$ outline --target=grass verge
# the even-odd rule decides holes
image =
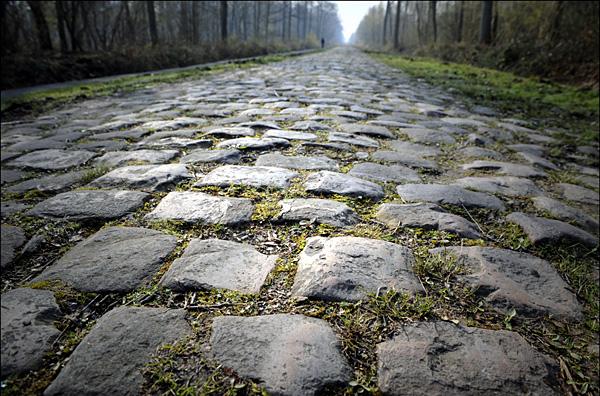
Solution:
[[[40,114],[65,104],[96,97],[126,93],[146,88],[163,83],[171,83],[180,81],[198,79],[210,74],[243,68],[255,67],[264,64],[281,61],[289,57],[289,55],[267,55],[249,60],[237,61],[233,60],[229,63],[207,66],[200,66],[195,68],[177,71],[157,73],[150,72],[133,76],[128,76],[108,81],[90,82],[67,87],[28,93],[2,101],[1,108],[3,121],[7,121]]]
[[[463,64],[450,63],[427,58],[417,58],[379,53],[370,53],[374,58],[388,65],[399,69],[413,77],[420,78],[431,84],[452,92],[457,92],[465,96],[474,104],[492,107],[510,115],[518,115],[536,122],[543,126],[559,127],[579,133],[581,143],[598,142],[599,92],[595,90],[539,81],[538,79],[522,77],[506,72]]]

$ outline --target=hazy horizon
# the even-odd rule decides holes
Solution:
[[[338,13],[343,30],[344,42],[348,43],[351,36],[357,29],[362,19],[367,13],[368,9],[380,3],[380,1],[335,1],[338,7]]]

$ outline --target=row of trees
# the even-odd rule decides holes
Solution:
[[[371,8],[360,24],[351,41],[357,44],[370,47],[392,47],[399,50],[430,45],[445,46],[454,43],[475,44],[487,46],[540,46],[548,44],[553,47],[560,46],[584,57],[598,60],[598,21],[599,3],[595,1],[446,1],[386,1],[378,4]]]
[[[316,41],[322,37],[329,43],[338,43],[343,41],[341,24],[339,20],[335,3],[327,1],[40,1],[1,1],[2,54],[39,51],[86,52],[108,51],[129,47],[172,45],[218,44],[229,40],[267,42]]]

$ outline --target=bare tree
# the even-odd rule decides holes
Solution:
[[[244,2],[241,7],[242,7],[242,15],[241,19],[243,34],[243,40],[246,41],[248,37],[248,13],[247,9],[248,3]]]
[[[227,27],[228,19],[228,6],[227,1],[221,1],[220,4],[220,13],[221,35],[221,39],[222,41],[226,41],[228,36],[228,25]]]
[[[253,25],[254,31],[254,37],[257,38],[259,37],[260,29],[260,24],[261,8],[261,4],[259,1],[255,1],[254,4],[254,21]]]
[[[417,27],[416,25],[417,31],[418,41],[419,45],[421,45],[423,41],[422,35],[423,37],[421,22],[422,21],[421,14],[421,2],[417,1],[415,4],[415,8],[417,20]]]
[[[437,1],[433,0],[429,2],[430,19],[432,27],[433,33],[433,43],[437,42]]]
[[[561,21],[565,6],[565,1],[556,1],[556,4],[554,14],[552,21],[549,38],[553,42],[557,41],[560,31]]]
[[[36,1],[26,1],[32,12],[35,23],[39,45],[41,50],[50,51],[52,50],[52,43],[48,26],[42,7],[43,3]]]
[[[65,22],[66,28],[69,34],[71,45],[71,51],[81,51],[82,49],[77,28],[79,12],[80,2],[76,1],[63,1],[63,9],[65,12]]]
[[[399,37],[400,28],[401,14],[401,1],[397,1],[396,10],[395,20],[394,31],[394,47],[395,49],[399,49],[400,44]]]
[[[96,52],[99,48],[99,44],[95,27],[97,25],[90,20],[90,14],[95,15],[96,11],[96,3],[91,2],[88,2],[81,4],[80,9],[82,20],[82,30],[85,34],[86,42],[86,48],[93,48]],[[113,30],[114,31],[118,26],[118,17]],[[121,10],[123,6],[123,2],[121,8]]]
[[[287,1],[282,1],[281,6],[281,39],[285,41],[286,35],[286,25],[287,5]]]
[[[268,41],[269,37],[270,18],[271,16],[271,2],[269,1],[268,0],[266,9],[265,28],[265,36],[267,39]]]
[[[59,35],[60,48],[62,53],[68,52],[68,44],[65,29],[65,19],[63,7],[63,2],[59,1],[55,1],[55,10],[57,18],[57,28]]]
[[[479,39],[480,43],[485,44],[490,44],[492,40],[492,25],[493,5],[493,1],[481,1],[482,5],[480,23],[480,34]]]
[[[237,32],[237,20],[238,22],[237,13],[237,7],[231,7],[231,9],[230,10],[228,6],[228,14],[230,14],[229,20],[228,23],[228,35],[231,35],[236,36]]]
[[[156,1],[98,0],[94,1],[66,0],[48,2],[32,0],[27,1],[9,0],[1,3],[2,21],[2,53],[23,52],[30,48],[49,50],[60,45],[61,53],[131,49],[137,45],[152,44],[155,48],[163,44],[192,45],[197,46],[217,43],[235,36],[237,40],[244,41],[255,39],[261,45],[276,38],[291,46],[293,39],[301,40],[313,35],[324,38],[328,43],[341,40],[341,28],[334,3],[330,1],[308,1],[304,2],[287,0],[243,2],[219,1]],[[390,41],[393,23],[393,2],[388,0],[387,25],[385,31],[386,40]],[[382,32],[379,24],[377,31]]]
[[[292,16],[293,6],[292,1],[287,1],[287,12],[288,10],[287,17],[287,34],[286,39],[289,40],[291,39],[292,21]]]
[[[180,1],[180,26],[181,38],[184,42],[188,42],[189,38],[189,24],[188,5],[188,1]]]
[[[303,13],[304,15],[303,20],[302,39],[306,39],[308,31],[309,9],[309,1],[305,1],[304,4],[304,9]]]
[[[193,44],[197,44],[198,42],[198,23],[199,17],[198,2],[192,0],[191,5],[191,43]]]
[[[322,37],[323,21],[323,4],[320,0],[317,3],[317,10],[316,27],[316,31],[317,37]]]
[[[302,22],[301,24],[304,9],[299,7],[301,6],[297,3],[295,6],[296,26],[296,38],[301,40],[302,36]]]
[[[136,43],[136,35],[135,24],[132,17],[129,6],[129,2],[127,1],[123,1],[123,5],[125,12],[125,16],[127,27],[127,33],[129,37],[129,41],[134,44]]]
[[[388,0],[386,3],[386,7],[385,11],[383,28],[382,41],[383,46],[387,45],[386,44],[388,26],[388,22],[390,15],[390,1]]]
[[[147,9],[149,28],[150,35],[152,44],[154,46],[158,45],[158,35],[154,5],[154,1],[147,1],[146,3]]]
[[[405,36],[406,28],[408,24],[407,22],[409,7],[410,2],[409,1],[405,1],[404,4],[404,13],[403,13],[405,21],[404,19],[403,24],[401,20],[401,26],[400,37],[404,38]]]
[[[312,1],[308,1],[307,3],[308,3],[310,8],[308,10],[308,25],[307,34],[312,31],[313,14],[312,9]]]
[[[492,29],[492,33],[491,42],[495,42],[498,33],[499,15],[498,6],[495,6],[493,12]]]
[[[461,43],[462,39],[463,32],[464,18],[464,1],[460,1],[459,11],[458,14],[458,18],[456,36],[456,41]]]

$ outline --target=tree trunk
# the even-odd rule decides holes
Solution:
[[[187,43],[189,40],[189,26],[188,21],[189,23],[188,2],[186,1],[180,1],[180,18],[181,34],[181,38],[184,43]]]
[[[382,38],[382,43],[384,47],[386,44],[387,36],[388,24],[390,9],[390,1],[388,0],[386,3],[386,7],[384,17],[383,31]]]
[[[493,16],[492,27],[492,32],[491,43],[495,43],[497,39],[499,19],[498,5],[497,4],[495,8],[494,6]]]
[[[422,39],[423,33],[422,35],[421,18],[421,9],[420,2],[416,2],[415,6],[416,10],[417,22],[417,29],[418,41],[419,45],[422,45]]]
[[[316,25],[317,33],[317,37],[324,38],[322,37],[323,19],[323,10],[322,3],[318,1],[317,14],[317,27]]]
[[[460,43],[462,40],[463,31],[464,19],[464,1],[460,1],[459,14],[458,19],[458,23],[456,41]]]
[[[557,1],[556,4],[555,12],[553,20],[549,37],[551,42],[553,43],[557,42],[560,34],[561,21],[564,10],[565,2],[563,1]]]
[[[491,23],[492,25],[493,5],[493,1],[482,1],[481,17],[480,22],[480,35],[479,40],[481,44],[485,44],[487,45],[491,44],[492,34]]]
[[[256,1],[254,3],[254,19],[253,28],[254,32],[253,35],[255,39],[258,38],[260,30],[259,31],[260,13],[260,2]]]
[[[296,6],[296,39],[300,40],[302,36],[302,26],[301,21],[302,23],[303,10],[297,3]]]
[[[114,40],[122,17],[123,11],[123,6],[120,8],[114,23],[113,28],[111,31],[111,35],[109,40],[108,41],[108,46],[103,49],[112,49],[114,44]],[[84,18],[83,16],[84,24],[87,24],[85,20],[85,16]]]
[[[401,17],[400,19],[401,13],[401,1],[397,1],[394,30],[394,47],[397,51],[398,50],[400,46],[399,36],[400,28],[399,30],[400,23]]]
[[[92,14],[93,25],[94,29],[94,33],[97,42],[102,43],[102,48],[104,48],[104,45],[106,41],[104,32],[106,29],[105,25],[102,26],[102,32],[100,29],[97,22],[98,20],[97,10],[95,7],[94,10]]]
[[[191,9],[192,15],[191,25],[192,31],[192,44],[197,44],[199,39],[198,34],[199,36],[198,27],[199,22],[198,19],[199,19],[198,2],[194,1],[192,1],[192,11]]]
[[[124,1],[124,5],[126,21],[128,33],[129,38],[128,36],[129,41],[135,45],[136,41],[136,36],[135,25],[131,15],[129,6],[128,1]]]
[[[11,30],[8,25],[7,21],[9,18],[7,10],[8,6],[8,2],[2,1],[0,4],[0,25],[2,41],[2,45],[1,46],[3,55],[11,52],[15,46],[15,36],[11,34]]]
[[[234,3],[234,5],[229,11],[229,7],[227,12],[231,11],[230,14],[228,26],[228,35],[232,35],[232,36],[236,37],[238,32],[237,29],[237,19],[238,21],[237,14],[237,8]]]
[[[77,33],[76,29],[77,23],[78,8],[80,3],[75,1],[71,1],[69,2],[65,2],[65,4],[70,4],[69,12],[66,21],[66,26],[69,33],[70,38],[71,42],[71,49],[74,51],[81,51],[81,47]]]
[[[156,22],[156,18],[154,6],[154,1],[147,1],[146,3],[147,9],[149,28],[151,40],[152,45],[154,46],[158,45],[158,35]]]
[[[82,3],[81,9],[81,13],[83,24],[83,28],[85,33],[87,37],[87,47],[96,51],[98,50],[98,41],[96,37],[95,32],[89,19],[90,9],[91,8],[93,14],[95,11],[95,3],[91,2]]]
[[[308,12],[309,14],[308,2],[305,2],[304,5],[304,13],[303,11],[304,16],[303,21],[303,25],[302,38],[305,40],[307,36],[308,30],[307,32],[308,24]]]
[[[270,41],[269,31],[270,23],[270,14],[271,8],[270,10],[271,5],[271,1],[267,1],[266,15],[265,24],[265,37],[267,41]]]
[[[247,33],[248,27],[248,13],[247,9],[248,3],[243,3],[242,8],[242,22],[243,36],[243,40],[246,41],[248,37],[248,31]]]
[[[86,15],[86,6],[88,6],[87,2],[77,2],[77,6],[74,12],[79,12],[81,19],[81,27],[78,29],[76,29],[76,37],[78,37],[81,52],[85,50],[86,46],[80,43],[84,43],[84,34],[87,28]],[[89,37],[87,37],[88,44],[87,48],[90,49],[89,41]],[[74,24],[75,28],[78,25]]]
[[[406,27],[408,24],[409,6],[410,2],[405,0],[404,5],[404,14],[403,12],[404,17],[404,21],[403,22],[401,18],[401,24],[400,37],[405,37]]]
[[[312,31],[313,21],[313,14],[312,5],[312,1],[308,1],[309,6],[308,13],[308,27],[307,34]]]
[[[286,28],[286,20],[287,2],[283,0],[281,7],[281,12],[282,16],[281,21],[281,38],[283,42],[285,40]]]
[[[59,35],[61,53],[65,54],[64,53],[68,52],[68,44],[66,35],[65,30],[65,19],[63,5],[62,1],[55,1],[55,9],[57,17],[57,27]]]
[[[437,1],[433,0],[434,1],[430,1],[430,17],[432,26],[433,34],[433,42],[436,43],[437,41]]]
[[[46,51],[50,51],[53,49],[48,26],[42,7],[43,2],[33,1],[26,1],[32,12],[36,28],[39,45],[41,50]]]
[[[292,2],[290,1],[288,1],[288,7],[287,5],[288,10],[287,23],[287,39],[288,41],[291,40],[292,19]]]
[[[228,36],[228,25],[227,27],[228,19],[228,6],[227,1],[221,1],[220,4],[220,12],[221,34],[221,39],[222,41],[226,41]]]
[[[165,21],[161,24],[157,22],[158,35],[161,39],[162,42],[168,44],[173,42],[176,38],[174,36],[176,29],[175,23],[176,21],[176,17],[175,13],[172,13],[170,9],[172,5],[176,4],[176,3],[164,1],[160,1],[158,4],[158,11],[157,15],[166,15],[167,17],[163,19]]]

